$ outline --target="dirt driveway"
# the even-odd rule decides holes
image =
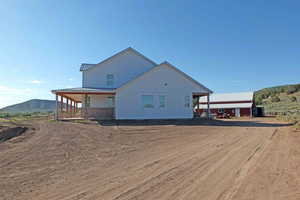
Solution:
[[[123,200],[127,199],[154,200],[175,200],[179,199],[194,200],[234,199],[238,200],[249,199],[257,200],[300,199],[300,133],[291,131],[292,128],[269,119],[248,119],[240,121],[221,121],[217,122],[197,121],[184,121],[156,123],[149,124],[145,123],[133,123],[82,124],[66,122],[54,122],[40,121],[33,123],[35,130],[0,144],[0,199],[76,200],[80,199],[99,200]]]

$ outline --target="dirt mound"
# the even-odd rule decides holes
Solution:
[[[28,128],[26,127],[9,127],[7,128],[1,129],[0,132],[0,143],[15,137],[19,136],[25,132]]]

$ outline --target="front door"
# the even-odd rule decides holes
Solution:
[[[235,115],[236,117],[240,117],[240,108],[235,108]]]

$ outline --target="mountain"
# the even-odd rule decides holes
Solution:
[[[5,107],[1,109],[0,108],[0,112],[14,113],[37,112],[51,112],[55,110],[55,104],[56,104],[54,100],[47,100],[35,99],[31,99],[33,100],[26,101],[22,103],[17,104]]]
[[[277,114],[290,115],[295,115],[300,116],[300,84],[295,84],[293,85],[285,85],[267,88],[265,88],[255,92],[254,96],[255,98],[256,105],[261,105],[264,107],[265,113],[270,114],[274,114],[279,115]]]

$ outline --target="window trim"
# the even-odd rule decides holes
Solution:
[[[166,106],[166,96],[164,95],[159,95],[158,98],[159,108],[165,108]]]
[[[109,86],[113,86],[114,84],[114,74],[107,74],[106,77],[106,85]]]
[[[190,96],[188,95],[187,94],[184,98],[184,107],[186,108],[190,108],[190,104],[191,104],[190,100]]]

